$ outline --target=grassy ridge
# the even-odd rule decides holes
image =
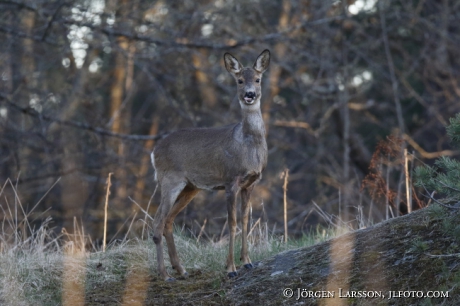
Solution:
[[[138,218],[142,228],[138,236],[132,228],[133,218],[123,240],[111,243],[104,251],[95,246],[75,219],[71,235],[65,229],[58,235],[51,227],[51,218],[45,218],[39,228],[34,228],[29,220],[40,218],[34,211],[40,201],[28,211],[24,209],[17,192],[11,181],[7,180],[0,190],[0,207],[3,211],[3,219],[0,226],[0,305],[75,305],[124,304],[129,305],[149,303],[174,303],[181,304],[195,298],[199,300],[211,294],[217,298],[217,304],[225,294],[215,293],[222,290],[222,284],[227,281],[224,266],[228,251],[228,236],[222,235],[216,240],[202,238],[207,236],[203,226],[197,238],[186,234],[183,229],[176,228],[175,233],[176,246],[179,256],[191,276],[187,279],[181,279],[173,285],[164,283],[157,275],[155,246],[151,239],[140,239],[148,232],[146,218]],[[311,245],[325,240],[335,235],[335,230],[319,230],[314,234],[284,243],[284,237],[270,235],[267,225],[259,219],[252,225],[248,235],[249,251],[252,261],[256,262],[285,250]],[[241,239],[238,231],[235,248],[235,258],[240,259]],[[5,193],[6,185],[12,190],[13,200],[8,201]],[[165,247],[165,265],[170,268],[169,257]],[[128,236],[135,237],[127,240]]]
[[[21,230],[2,231],[2,248],[0,254],[0,300],[2,305],[60,305],[70,301],[72,305],[93,303],[98,304],[104,301],[116,303],[129,299],[130,291],[135,290],[136,294],[132,293],[133,297],[142,298],[142,291],[145,296],[152,285],[165,286],[156,274],[155,246],[151,240],[132,239],[110,245],[105,252],[94,250],[89,252],[84,246],[85,237],[66,235],[55,237],[47,226],[49,220],[27,237],[21,235]],[[218,290],[225,279],[224,265],[228,249],[227,236],[215,242],[209,241],[199,242],[196,238],[188,236],[176,229],[175,238],[179,256],[192,276],[187,280],[178,280],[182,286],[195,285]],[[256,262],[282,251],[312,244],[329,238],[331,231],[326,231],[284,243],[281,238],[262,234],[267,232],[260,226],[253,230],[249,239],[249,247],[252,260]],[[235,258],[239,258],[240,245],[236,244]],[[170,266],[166,253],[166,265]]]

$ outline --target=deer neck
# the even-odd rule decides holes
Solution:
[[[260,107],[254,107],[257,105],[253,105],[249,106],[242,106],[242,112],[243,116],[242,127],[244,138],[251,138],[261,140],[265,140],[265,127],[261,112]]]

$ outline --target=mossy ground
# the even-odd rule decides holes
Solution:
[[[458,211],[449,211],[437,205],[399,218],[392,219],[369,228],[345,234],[329,241],[306,248],[284,252],[264,262],[262,266],[241,276],[235,280],[227,296],[229,303],[236,305],[252,305],[253,301],[263,300],[270,304],[337,305],[460,305],[460,259],[459,235],[454,231],[449,231],[450,227],[456,229],[460,215]],[[448,292],[448,298],[409,298],[397,297],[389,299],[389,291],[411,291],[427,292],[432,291]],[[301,298],[297,300],[299,288],[311,291],[335,291],[335,298]],[[338,297],[340,287],[343,293],[355,291],[375,291],[382,292],[382,298]],[[283,288],[290,288],[294,290],[294,295],[291,299],[283,296]]]

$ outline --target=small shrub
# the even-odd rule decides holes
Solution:
[[[427,193],[433,194],[434,190],[441,199],[436,201],[442,204],[446,204],[455,205],[460,202],[460,162],[452,158],[445,156],[443,156],[436,160],[434,166],[427,166],[417,167],[415,170],[415,185],[424,188]],[[447,133],[451,139],[454,146],[460,147],[460,113],[450,120],[450,124],[447,128]]]

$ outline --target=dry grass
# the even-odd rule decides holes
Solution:
[[[152,242],[138,239],[132,239],[122,244],[116,245],[109,245],[105,252],[92,252],[84,251],[77,247],[71,242],[54,244],[47,247],[42,235],[49,235],[44,227],[39,229],[33,238],[29,239],[29,243],[20,243],[16,246],[11,245],[3,249],[0,255],[0,300],[2,305],[83,305],[88,294],[96,288],[101,287],[105,288],[118,287],[125,283],[124,293],[120,299],[132,305],[132,298],[140,293],[146,294],[146,288],[136,288],[136,294],[130,291],[135,284],[146,287],[149,280],[156,280],[156,270],[155,247]],[[223,268],[228,248],[225,238],[217,242],[211,242],[197,243],[195,239],[176,232],[176,242],[178,251],[187,269],[193,273],[208,274],[219,280],[225,274]],[[313,243],[327,237],[323,236],[318,238],[308,237],[285,244],[279,237],[250,243],[250,254],[255,262],[282,251]],[[170,266],[167,259],[165,265]]]
[[[228,251],[228,237],[222,234],[218,240],[209,240],[204,224],[197,238],[176,227],[175,239],[179,255],[190,275],[188,279],[179,278],[174,284],[166,283],[157,275],[156,268],[155,247],[151,239],[143,239],[131,232],[135,218],[126,221],[130,224],[123,240],[107,244],[105,252],[94,247],[83,227],[75,219],[71,234],[64,231],[57,236],[50,226],[51,219],[46,217],[38,228],[33,228],[30,221],[34,207],[28,212],[24,210],[15,187],[8,181],[0,190],[0,204],[4,217],[1,221],[0,236],[0,305],[130,305],[161,304],[178,305],[191,304],[210,305],[234,303],[245,304],[252,298],[259,300],[261,294],[266,297],[266,302],[274,304],[285,302],[277,290],[284,286],[322,288],[345,288],[358,289],[362,286],[384,290],[399,290],[413,287],[421,290],[436,289],[457,293],[460,287],[460,274],[457,261],[459,255],[460,227],[457,222],[459,214],[452,214],[441,207],[433,206],[423,212],[416,212],[405,217],[393,219],[370,228],[363,215],[357,216],[367,229],[349,233],[349,224],[315,206],[315,211],[330,224],[330,229],[321,229],[309,236],[284,241],[284,236],[271,234],[266,224],[259,219],[251,225],[249,233],[249,252],[254,263],[261,262],[253,271],[239,270],[240,274],[237,278],[228,280],[223,268]],[[138,222],[142,229],[147,224],[140,215]],[[239,258],[240,244],[235,246],[235,258]],[[4,195],[7,185],[10,190],[10,196]],[[401,299],[399,305],[412,304]],[[359,301],[365,306],[372,301]],[[375,282],[375,274],[383,279]],[[437,286],[429,286],[434,278]],[[166,253],[166,267],[170,266]]]
[[[58,236],[50,225],[51,219],[46,217],[38,228],[33,228],[30,221],[34,207],[27,213],[23,208],[16,187],[8,180],[0,191],[0,206],[3,211],[4,218],[1,222],[0,237],[0,305],[77,305],[107,303],[114,303],[126,305],[142,305],[153,286],[157,289],[165,284],[157,277],[156,268],[155,247],[151,239],[132,238],[108,245],[105,252],[94,247],[89,236],[85,234],[83,227],[75,219],[71,235],[65,230]],[[200,236],[201,240],[176,228],[175,239],[180,258],[191,275],[189,280],[178,280],[179,288],[198,286],[214,288],[218,291],[225,279],[224,266],[228,249],[228,236],[222,235],[218,241],[207,240]],[[318,231],[317,234],[284,243],[283,237],[269,234],[267,225],[259,219],[253,224],[249,234],[249,250],[254,263],[279,252],[323,241],[335,233],[331,231]],[[13,203],[8,202],[9,197],[3,194],[8,187],[14,197]],[[240,245],[236,244],[235,258],[239,258]],[[166,259],[166,266],[170,265]]]

